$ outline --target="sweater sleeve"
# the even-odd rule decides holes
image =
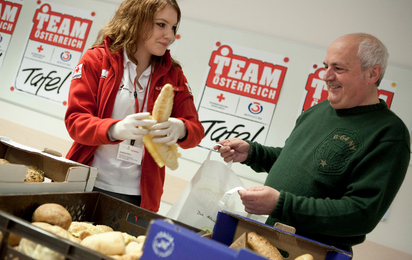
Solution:
[[[251,142],[246,139],[250,146],[250,150],[248,158],[242,163],[247,165],[257,172],[269,172],[271,168],[280,154],[283,148],[277,147],[271,147],[262,145],[256,142]]]
[[[332,236],[336,237],[355,236],[362,236],[372,231],[381,219],[392,202],[401,185],[408,167],[410,158],[410,152],[408,146],[402,141],[387,141],[381,143],[359,162],[347,181],[341,184],[346,187],[346,193],[340,198],[314,198],[295,195],[286,191],[282,191],[277,205],[270,217],[272,222],[280,221],[293,226],[299,231],[303,233],[317,234],[321,236]]]

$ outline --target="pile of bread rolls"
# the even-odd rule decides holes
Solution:
[[[27,166],[28,168],[24,181],[25,182],[44,182],[45,177],[44,172],[40,169],[36,167],[32,166]],[[7,160],[2,158],[0,160],[0,164],[9,164],[11,163]]]
[[[136,260],[140,259],[146,236],[135,237],[124,232],[114,231],[111,227],[103,225],[93,225],[93,223],[72,221],[71,215],[64,207],[59,204],[51,203],[47,203],[38,207],[34,212],[32,218],[32,224],[57,235],[64,239],[66,239],[106,255],[114,259],[123,260]],[[8,244],[14,247],[19,251],[35,259],[65,260],[65,256],[35,242],[25,238],[21,238],[11,233],[9,236]]]
[[[242,248],[246,248],[250,249],[258,254],[267,258],[271,260],[284,260],[284,258],[278,249],[274,246],[264,237],[260,235],[255,232],[245,232],[233,242],[230,246],[231,249],[239,250]],[[313,256],[309,254],[304,254],[294,259],[297,260],[314,260]]]

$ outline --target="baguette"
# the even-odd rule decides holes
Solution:
[[[255,232],[248,232],[247,235],[247,244],[252,250],[261,255],[271,260],[284,260],[283,256],[280,253],[278,249],[274,246],[265,238],[259,235]]]
[[[175,171],[178,167],[178,163],[177,159],[181,156],[177,149],[178,148],[177,144],[170,146],[163,144],[154,143],[151,135],[147,134],[143,137],[143,141],[147,149],[156,163],[157,163],[160,168],[166,166]],[[168,120],[171,114],[173,108],[174,92],[172,84],[166,84],[162,89],[160,93],[155,102],[154,107],[152,113],[152,118],[156,120],[159,123],[164,122]]]
[[[296,260],[314,260],[313,256],[310,254],[305,254],[300,256],[296,258],[294,259]]]

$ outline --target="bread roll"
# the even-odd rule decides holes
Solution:
[[[141,257],[143,253],[143,251],[137,251],[130,254],[118,255],[113,255],[109,256],[116,260],[139,260]]]
[[[130,254],[137,251],[141,251],[143,249],[143,245],[142,243],[138,243],[133,241],[134,242],[130,242],[126,247],[125,250],[125,254]]]
[[[8,244],[10,246],[15,247],[13,246],[18,246],[21,240],[21,237],[13,233],[9,233]]]
[[[35,259],[50,260],[64,260],[64,255],[61,254],[42,245],[24,238],[22,238],[17,249],[21,252]],[[59,226],[52,225],[48,223],[42,222],[33,222],[32,225],[36,226],[50,232],[55,234],[65,239],[67,239],[73,242],[80,243],[80,240],[74,237],[65,229]]]
[[[45,222],[50,224],[59,226],[67,230],[70,226],[72,221],[72,218],[70,214],[64,207],[59,204],[53,203],[47,203],[40,205],[34,212],[32,218],[32,222]]]
[[[247,243],[250,248],[257,253],[271,260],[284,260],[283,257],[275,246],[274,246],[265,238],[259,235],[255,232],[248,232],[247,235]]]
[[[0,164],[10,164],[10,162],[8,160],[1,158],[0,159]]]
[[[91,249],[99,252],[106,255],[123,255],[125,252],[125,243],[124,238],[122,232],[116,231],[112,231],[114,232],[109,232],[101,233],[93,235],[87,237],[81,241],[81,245],[82,245]]]
[[[104,225],[94,225],[90,223],[86,222],[81,222],[73,221],[70,226],[68,230],[73,236],[77,237],[81,240],[91,235],[107,232],[111,232],[114,231],[111,227]]]
[[[24,182],[43,182],[44,180],[44,172],[41,170],[33,166],[28,166],[28,169],[25,177]]]

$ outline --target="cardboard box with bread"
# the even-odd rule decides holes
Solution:
[[[64,158],[56,152],[50,149],[46,148],[42,151],[15,142],[9,138],[0,136],[0,194],[21,193],[67,192],[84,191],[92,191],[97,174],[97,169]]]

